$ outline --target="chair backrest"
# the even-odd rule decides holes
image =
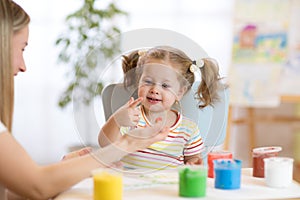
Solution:
[[[219,91],[218,93],[220,97],[219,101],[212,106],[206,106],[205,108],[201,109],[198,108],[198,101],[194,97],[198,87],[199,82],[195,82],[192,87],[182,99],[181,103],[183,114],[187,117],[195,121],[198,126],[203,140],[206,147],[207,147],[206,151],[209,152],[213,148],[218,145],[223,144],[226,136],[227,123],[228,119],[229,101],[229,89],[225,88]]]
[[[213,106],[208,106],[203,109],[199,109],[197,106],[197,102],[194,97],[195,92],[200,82],[195,82],[193,86],[181,100],[181,104],[183,115],[193,120],[197,123],[206,148],[206,152],[208,152],[214,147],[223,143],[226,135],[227,122],[228,118],[229,98],[229,89],[220,90],[219,92],[220,100]],[[118,108],[126,103],[132,95],[136,99],[136,91],[133,89],[125,89],[122,83],[116,84],[111,84],[105,87],[102,92],[102,100],[104,111],[106,121]]]

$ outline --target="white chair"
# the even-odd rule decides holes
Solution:
[[[205,145],[206,149],[203,156],[204,156],[216,146],[223,144],[225,139],[227,126],[229,103],[229,89],[220,90],[219,92],[220,100],[213,106],[208,106],[203,109],[199,109],[197,106],[197,102],[194,98],[194,95],[199,82],[195,82],[192,87],[183,98],[181,101],[181,105],[183,114],[187,117],[194,120],[198,125],[199,129]],[[106,121],[111,115],[114,112],[121,106],[125,104],[129,99],[132,95],[136,99],[136,91],[133,89],[125,89],[122,83],[116,84],[111,84],[105,87],[102,92],[102,100],[104,111]]]

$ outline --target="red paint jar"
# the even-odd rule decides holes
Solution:
[[[220,159],[232,159],[233,157],[231,152],[227,151],[213,151],[208,154],[208,177],[213,178],[214,178],[214,167],[213,160]]]
[[[278,156],[279,152],[283,149],[282,148],[277,146],[275,147],[265,147],[255,148],[252,150],[253,166],[253,176],[256,177],[263,178],[264,176],[264,163],[263,159],[265,158],[274,157]]]

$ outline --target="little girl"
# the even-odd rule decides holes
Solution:
[[[183,117],[181,111],[177,109],[179,102],[184,95],[191,87],[195,80],[195,74],[201,71],[201,82],[198,88],[195,98],[199,100],[199,108],[203,108],[216,102],[219,98],[217,92],[221,85],[217,65],[209,59],[202,58],[196,61],[191,60],[184,52],[169,46],[159,46],[145,51],[135,51],[127,56],[123,56],[124,85],[127,87],[133,87],[137,88],[138,97],[135,101],[132,97],[128,103],[123,106],[114,113],[103,127],[99,135],[99,144],[104,147],[117,139],[134,127],[143,127],[150,126],[155,120],[159,119],[163,121],[166,126],[170,128],[167,138],[163,141],[155,143],[148,148],[129,155],[122,159],[123,165],[127,168],[136,168],[159,169],[167,167],[173,168],[183,164],[202,164],[201,153],[204,147],[203,142],[196,123],[190,119]]]

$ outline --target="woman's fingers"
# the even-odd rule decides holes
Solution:
[[[78,151],[78,155],[81,156],[85,155],[91,152],[92,150],[92,148],[90,147],[87,147],[83,148]]]
[[[146,129],[147,129],[144,133],[146,136],[151,137],[152,137],[158,134],[159,133],[164,133],[169,131],[169,127],[164,126],[165,124],[163,123],[161,118],[157,118],[155,121],[155,123],[151,126],[147,126]]]
[[[92,148],[90,147],[84,147],[86,148],[82,148],[82,149],[71,152],[64,156],[63,156],[62,160],[72,159],[73,158],[85,155],[91,152],[92,150]]]

